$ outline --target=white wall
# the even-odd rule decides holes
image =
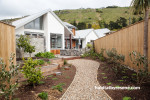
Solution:
[[[18,35],[24,35],[24,26],[21,27],[17,29],[15,29],[15,34]]]
[[[44,33],[44,35],[46,38],[45,37],[46,41],[45,39],[46,45],[46,51],[50,51],[51,50],[50,45],[50,33],[58,34],[62,34],[62,49],[66,48],[63,46],[65,46],[64,35],[65,34],[64,31],[64,26],[52,15],[49,11],[48,13],[44,15],[43,23],[44,27],[44,30],[40,30],[28,29],[24,29],[24,26],[21,27],[15,30],[17,35],[21,35],[22,34],[23,36],[25,31],[32,32]]]
[[[48,14],[48,36],[49,34],[48,39],[49,37],[48,42],[48,46],[47,50],[50,51],[50,33],[58,34],[62,34],[62,49],[66,48],[63,46],[65,46],[64,43],[64,30],[65,32],[64,27],[50,12]]]
[[[85,48],[88,42],[91,42],[91,40],[95,40],[98,39],[97,35],[92,31],[86,36],[83,46],[84,44],[83,48]]]

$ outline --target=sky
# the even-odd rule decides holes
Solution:
[[[10,18],[15,18],[36,13],[46,9],[50,9],[54,11],[55,10],[71,9],[86,8],[98,8],[110,6],[114,5],[122,7],[130,6],[130,4],[132,0],[0,0],[0,20]]]

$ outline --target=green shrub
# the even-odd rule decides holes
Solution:
[[[48,93],[46,92],[42,92],[38,94],[38,98],[39,97],[43,100],[48,100]]]
[[[63,87],[61,87],[65,85],[65,83],[61,83],[55,86],[52,86],[52,89],[56,89],[61,92],[63,91]]]
[[[109,61],[109,62],[113,64],[113,67],[112,68],[116,75],[119,73],[119,69],[122,69],[121,63],[124,62],[125,56],[121,54],[118,54],[116,49],[114,48],[110,49],[112,50],[107,50],[106,53],[108,57]]]
[[[35,55],[37,57],[42,57],[42,54],[44,53],[40,52]]]
[[[35,55],[37,57],[50,58],[48,59],[55,58],[55,55],[53,53],[47,52],[41,53],[43,52],[40,52]]]
[[[88,48],[92,48],[92,45],[88,43],[86,46]]]
[[[10,64],[9,68],[9,72],[6,67],[6,66],[1,58],[0,59],[0,93],[1,91],[0,96],[4,96],[6,100],[9,100],[10,98],[14,93],[14,92],[17,88],[18,83],[17,81],[13,82],[12,79],[14,79],[14,78],[18,73],[18,67],[14,65],[13,60],[15,56],[16,55],[12,54],[11,55],[9,62]]]
[[[51,64],[50,60],[49,62],[48,60],[47,64]]]
[[[67,60],[64,60],[64,65],[68,64],[67,63]]]
[[[43,78],[42,74],[41,69],[40,67],[36,68],[35,67],[37,64],[38,66],[38,61],[36,60],[32,60],[32,58],[28,58],[28,60],[24,60],[24,65],[22,69],[22,73],[24,74],[24,77],[28,79],[28,81],[27,79],[28,83],[33,84],[31,85],[35,86],[35,84],[39,83],[42,78]]]
[[[37,63],[40,65],[42,65],[46,62],[44,60],[40,59],[41,60],[37,60]]]
[[[34,52],[35,52],[35,46],[32,46],[30,43],[30,38],[27,36],[25,36],[21,35],[19,39],[17,39],[16,43],[18,47],[18,48],[21,50],[19,51],[24,50],[24,52],[26,52],[30,53],[30,57],[31,57],[31,53]]]
[[[136,78],[137,84],[141,85],[142,84],[146,82],[150,81],[150,74],[147,69],[148,69],[148,62],[144,62],[148,60],[147,59],[144,55],[141,55],[140,53],[133,51],[133,52],[129,54],[130,58],[134,65],[136,65],[137,69]]]

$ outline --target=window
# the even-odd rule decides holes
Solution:
[[[24,26],[25,29],[32,29],[43,30],[43,16],[42,16],[38,18],[29,23]]]
[[[60,34],[52,34],[50,35],[51,43],[51,48],[56,49],[54,48],[58,49],[56,48],[62,48],[62,35]]]

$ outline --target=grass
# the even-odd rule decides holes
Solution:
[[[49,75],[48,77],[53,77],[53,75]]]
[[[101,73],[103,75],[106,73]]]
[[[101,20],[101,19],[106,21],[106,23],[109,23],[111,21],[115,21],[120,17],[126,17],[124,18],[128,19],[128,24],[129,22],[129,17],[134,18],[132,17],[139,18],[139,16],[137,15],[132,15],[134,14],[130,13],[131,9],[130,11],[129,7],[119,7],[117,8],[111,8],[97,9],[102,11],[102,13],[98,12],[96,12],[96,9],[82,9],[68,10],[54,11],[60,18],[61,20],[71,23],[72,23],[75,19],[77,23],[79,22],[83,22],[93,24],[97,23],[98,25],[98,21]]]

